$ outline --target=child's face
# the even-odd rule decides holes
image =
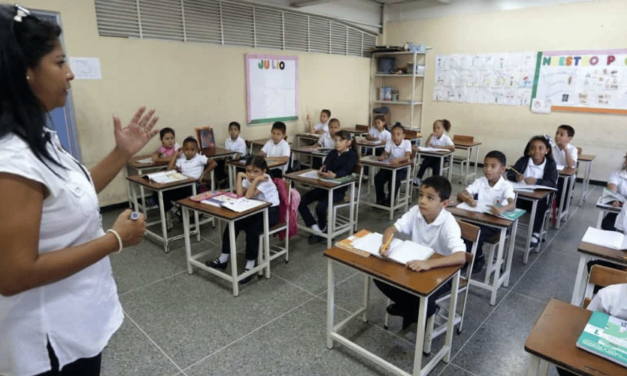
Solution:
[[[561,146],[566,145],[572,140],[572,138],[568,136],[568,134],[566,130],[559,128],[558,128],[556,132],[555,138],[555,142],[559,145]]]
[[[345,140],[338,136],[337,135],[334,139],[335,145],[335,149],[341,153],[345,151],[350,146],[351,142],[351,140]]]
[[[505,166],[501,164],[499,160],[495,158],[485,158],[484,163],[483,170],[484,174],[488,180],[488,181],[493,183],[498,181],[498,180],[505,171]]]
[[[438,121],[433,124],[433,131],[438,139],[442,136],[444,132],[444,128],[441,122]]]
[[[167,148],[171,148],[173,146],[175,142],[175,138],[174,134],[170,133],[166,133],[162,139],[162,145]]]
[[[431,218],[435,217],[439,214],[440,210],[446,206],[449,200],[441,200],[439,195],[434,188],[422,185],[420,188],[418,201],[419,209],[423,217],[427,217]]]
[[[238,138],[239,134],[239,128],[238,130],[237,126],[230,126],[229,129],[229,134],[232,140],[236,140]]]
[[[377,130],[382,131],[384,129],[385,123],[384,121],[380,120],[375,120],[375,128],[376,126]]]
[[[531,144],[529,150],[529,155],[535,164],[537,165],[542,164],[548,151],[548,150],[544,142],[538,140],[534,140]]]
[[[400,145],[404,138],[404,132],[401,128],[397,127],[392,130],[392,138],[393,142],[397,145]]]
[[[187,160],[194,158],[194,156],[198,154],[198,148],[196,144],[192,142],[188,142],[183,145],[183,152]]]
[[[329,117],[326,112],[321,112],[320,115],[320,122],[323,124],[327,123],[327,122],[329,119]]]
[[[340,123],[333,121],[335,122],[333,122],[329,124],[329,131],[331,136],[334,136],[340,129]]]
[[[265,171],[258,167],[257,167],[250,165],[246,167],[246,177],[248,181],[252,183],[255,178],[264,174],[266,172]]]
[[[281,130],[275,129],[274,128],[271,132],[272,136],[271,137],[274,143],[277,144],[281,142],[284,138],[284,134]]]

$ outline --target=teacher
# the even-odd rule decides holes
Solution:
[[[116,146],[113,151],[89,171],[62,148],[55,132],[46,127],[47,112],[64,105],[73,75],[68,65],[59,40],[61,29],[30,14],[28,10],[18,6],[0,5],[0,376],[58,375],[99,375],[102,351],[123,321],[123,313],[118,297],[108,255],[140,242],[145,231],[145,220],[143,216],[136,220],[130,219],[131,210],[123,212],[110,230],[103,232],[97,194],[104,189],[125,165],[131,156],[140,150],[158,131],[153,128],[157,120],[153,110],[144,115],[145,108],[139,109],[129,124],[123,129],[119,117],[113,117]]]

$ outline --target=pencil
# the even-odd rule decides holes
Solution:
[[[519,175],[523,175],[523,174],[516,170],[513,166],[509,166],[508,169],[512,170],[514,172]]]
[[[389,245],[393,237],[393,236],[394,235],[390,236],[388,240],[385,244],[382,249],[385,251],[385,250]]]

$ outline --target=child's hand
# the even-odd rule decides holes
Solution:
[[[537,179],[532,177],[527,177],[529,178],[524,178],[525,183],[528,183],[526,184],[532,185],[536,183],[537,181]]]
[[[157,162],[158,161],[160,156],[157,154],[158,155],[153,154],[151,157],[151,159],[153,162]]]
[[[255,178],[255,179],[257,182],[266,181],[268,180],[268,176],[264,174],[262,175],[260,175]]]
[[[412,270],[417,272],[430,270],[432,268],[431,267],[428,261],[424,261],[414,260],[407,263],[407,267]]]
[[[384,161],[386,158],[386,156],[382,154],[382,155],[378,157],[379,162],[380,161]]]
[[[388,253],[390,244],[389,242],[392,237],[393,237],[393,233],[392,232],[389,236],[385,237],[385,232],[384,234],[384,238],[382,242],[382,244],[379,250],[380,255],[385,256],[383,257],[388,257]]]
[[[206,176],[202,176],[200,180],[200,183],[208,187],[212,186],[211,185],[211,178]]]
[[[477,202],[471,197],[468,197],[468,199],[467,204],[472,207],[473,207],[473,208],[477,206]]]
[[[490,207],[490,209],[491,213],[498,216],[499,215],[504,211],[504,207],[499,207],[495,205],[494,205]]]
[[[612,207],[617,208],[621,207],[623,205],[618,201],[613,201],[612,203]]]
[[[369,134],[365,136],[366,140],[370,141],[374,140],[374,137],[371,135]]]
[[[237,179],[243,180],[241,179],[246,179],[247,177],[245,172],[239,172],[237,175]]]

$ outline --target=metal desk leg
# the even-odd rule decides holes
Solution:
[[[189,211],[188,207],[183,206],[182,209],[183,222],[185,247],[187,262],[187,271],[190,276],[193,272],[192,266],[190,262],[192,259],[191,249],[190,234]]]
[[[503,285],[508,288],[509,284],[509,280],[511,275],[511,268],[513,257],[515,247],[515,243],[517,232],[518,218],[512,225],[512,230],[510,235],[510,239],[508,253],[506,263],[506,268],[505,272],[507,275],[504,281]]]
[[[505,246],[506,232],[506,228],[502,228],[500,231],[499,243],[498,248],[497,258],[497,262],[494,273],[495,273],[493,282],[492,287],[490,303],[493,307],[496,303],[497,293],[498,288],[500,287],[499,284],[501,265],[504,261],[503,255]]]
[[[194,214],[195,224],[197,236],[197,241],[200,242],[201,240],[200,228],[199,219],[199,212],[195,210],[194,209]],[[197,195],[197,191],[196,184],[192,184],[192,191],[194,196]],[[185,217],[184,213],[181,214]],[[212,216],[212,221],[214,221],[213,217]]]
[[[390,187],[390,220],[392,220],[394,215],[395,207],[395,199],[396,181],[396,177],[397,169],[392,169],[392,179]]]
[[[239,286],[237,266],[236,241],[235,226],[235,220],[230,220],[228,225],[229,229],[230,253],[230,258],[231,274],[233,286],[233,295],[238,297],[239,293]]]
[[[414,357],[413,376],[419,376],[421,372],[422,366],[422,360],[424,344],[424,339],[426,323],[427,315],[427,305],[429,297],[419,296],[419,307],[417,327],[416,338],[416,345]]]
[[[164,210],[163,191],[159,190],[158,192],[159,210],[160,210],[161,222],[162,232],[164,247],[165,252],[168,253],[169,252],[168,241],[167,228],[167,224],[166,215]],[[144,209],[146,208],[145,203],[144,201]]]
[[[458,271],[453,278],[452,282],[452,286],[451,295],[449,301],[449,315],[447,325],[447,330],[446,334],[445,345],[448,349],[447,353],[443,359],[445,363],[449,363],[451,358],[452,342],[454,330],[456,310],[459,291],[458,292],[459,286],[460,272]]]
[[[540,361],[540,360],[541,359],[534,355],[530,354],[530,363],[528,371],[528,376],[537,376],[538,374],[538,369]]]
[[[264,232],[263,236],[264,243],[265,261],[267,264],[265,272],[265,277],[270,278],[270,256],[269,233],[269,212],[268,214],[269,209],[265,208],[263,212],[264,228]]]
[[[327,248],[332,248],[332,240],[335,228],[333,220],[333,188],[328,190],[328,200],[327,223]]]
[[[472,177],[475,179],[477,179],[477,175],[478,159],[480,147],[478,146],[476,146],[475,155],[474,176]]]
[[[547,376],[548,374],[548,370],[549,364],[550,363],[545,360],[541,359],[540,362],[538,370],[538,375],[541,376]]]
[[[469,170],[469,164],[471,159],[472,153],[472,147],[471,147],[467,149],[466,164],[466,166],[464,176],[464,185],[466,186],[468,185],[467,180],[468,182]],[[461,171],[462,173],[464,172],[462,171]]]
[[[572,295],[570,304],[577,306],[580,306],[582,300],[583,284],[586,278],[585,278],[584,274],[587,275],[587,270],[586,272],[588,258],[584,253],[580,254],[580,258]]]
[[[330,259],[328,259],[328,275],[327,298],[327,348],[332,350],[333,346],[333,341],[331,337],[334,325],[334,298],[335,278],[333,268],[333,261]]]
[[[356,229],[356,222],[357,224],[356,217],[357,213],[355,209],[355,205],[359,205],[356,203],[355,192],[355,182],[353,182],[350,187],[351,194],[350,195],[351,203],[349,206],[349,219],[350,227],[349,236],[355,233]],[[288,219],[289,221],[289,216]]]
[[[555,229],[559,229],[561,225],[561,219],[562,215],[566,210],[566,198],[565,200],[566,192],[566,186],[568,183],[569,177],[564,177],[563,182],[561,189],[561,197],[560,204],[558,208],[558,211],[556,225]]]
[[[363,300],[364,310],[362,318],[363,322],[366,323],[368,322],[367,315],[369,304],[370,281],[370,276],[364,273],[364,293]]]
[[[531,238],[533,233],[533,228],[535,220],[537,209],[538,200],[532,200],[532,209],[530,214],[531,216],[529,221],[529,225],[528,232],[525,245],[524,253],[523,264],[527,264],[530,251]],[[540,246],[541,238],[538,244],[538,248]]]

